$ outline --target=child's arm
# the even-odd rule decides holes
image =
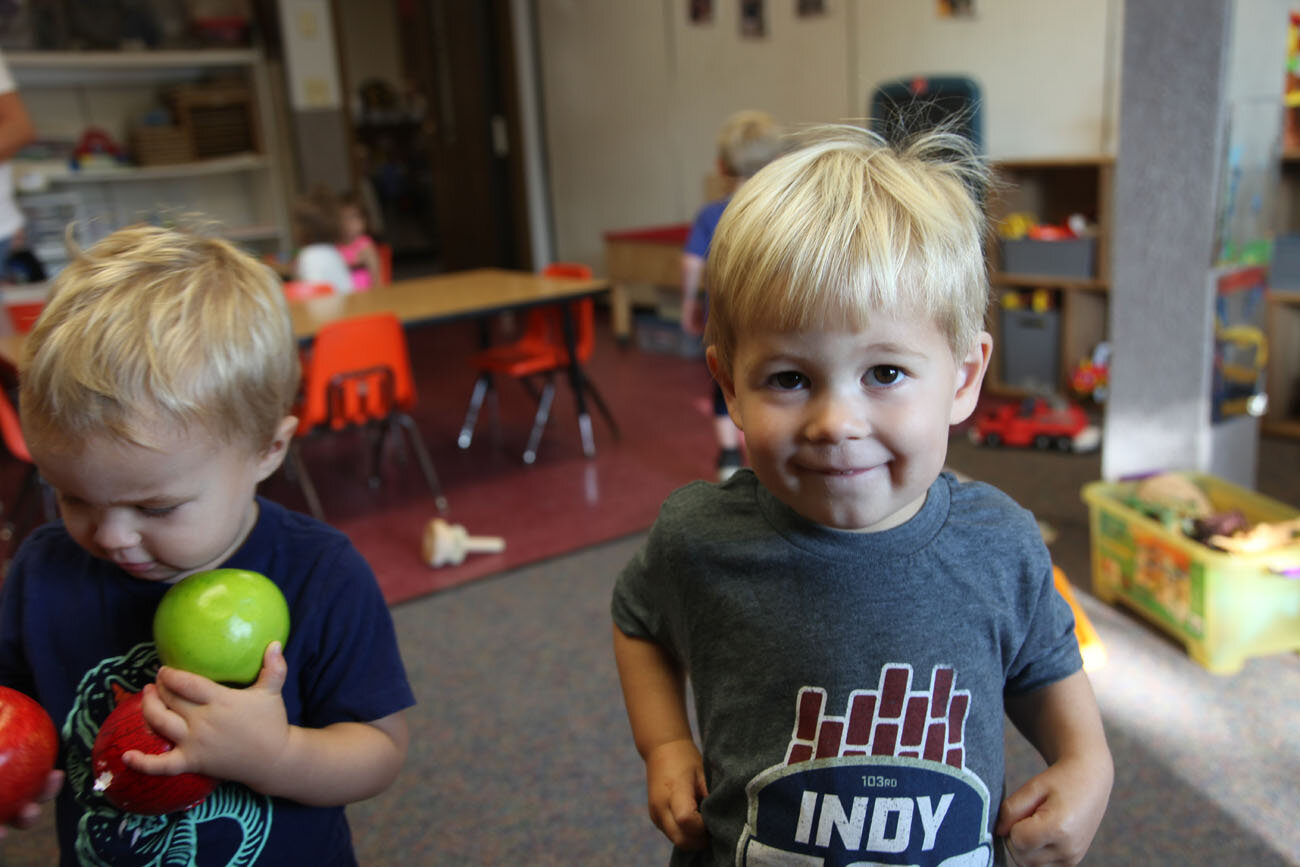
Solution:
[[[372,243],[366,245],[360,250],[359,260],[369,273],[371,288],[383,286],[381,265],[377,247]]]
[[[683,330],[688,334],[695,335],[702,332],[697,300],[706,259],[693,253],[683,253],[680,260],[681,264],[682,310],[681,319]]]
[[[1083,670],[1060,681],[1024,695],[1008,698],[1005,709],[1013,722],[1044,758],[1048,767],[1003,801],[994,833],[1007,837],[1017,862],[1023,866],[1054,864],[1075,865],[1084,857],[1104,813],[1113,781],[1113,766],[1093,691]]]
[[[646,765],[649,811],[654,824],[679,848],[690,850],[703,848],[709,839],[697,804],[707,793],[702,758],[691,733],[685,705],[684,678],[682,670],[660,645],[648,640],[626,636],[616,625],[614,629],[614,651],[635,744]]]
[[[343,722],[316,729],[288,724],[281,694],[287,667],[277,642],[268,647],[258,681],[244,689],[232,689],[191,673],[164,666],[155,684],[145,687],[144,716],[157,732],[177,744],[173,750],[156,756],[130,750],[123,758],[132,769],[151,774],[203,773],[222,779],[239,781],[264,794],[278,796],[315,806],[339,806],[368,798],[386,789],[394,781],[406,755],[408,733],[404,715],[397,713],[372,722]]]

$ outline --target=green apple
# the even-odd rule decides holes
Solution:
[[[223,568],[198,572],[183,579],[167,591],[156,610],[153,624],[154,640],[162,662],[166,665],[196,673],[218,682],[246,686],[257,678],[265,650],[272,641],[286,642],[289,631],[289,611],[284,596],[276,585],[262,574],[247,570]]]

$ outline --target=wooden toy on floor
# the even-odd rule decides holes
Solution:
[[[457,565],[463,562],[469,553],[498,553],[505,549],[505,541],[502,537],[490,536],[470,536],[463,525],[450,523],[440,518],[433,518],[426,527],[423,536],[422,553],[424,561],[430,566]]]
[[[1107,661],[1105,648],[1089,618],[1080,606],[1067,577],[1059,567],[1053,566],[1055,586],[1071,607],[1075,620],[1075,634],[1078,641],[1085,671],[1090,671],[1100,668]]]

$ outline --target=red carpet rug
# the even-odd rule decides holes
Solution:
[[[373,490],[367,483],[365,446],[359,434],[344,434],[305,441],[302,452],[330,523],[348,534],[373,568],[388,601],[393,604],[649,528],[666,494],[691,480],[712,475],[716,448],[708,411],[709,378],[703,361],[617,347],[602,321],[600,343],[586,369],[616,418],[623,435],[617,441],[601,415],[591,407],[597,453],[591,460],[582,455],[573,399],[566,381],[560,386],[535,465],[523,465],[521,456],[534,410],[530,399],[517,381],[499,381],[501,433],[494,441],[490,410],[484,408],[472,446],[463,451],[455,444],[475,377],[463,360],[479,345],[477,324],[466,322],[419,327],[407,331],[420,399],[414,412],[450,505],[446,520],[464,525],[471,535],[503,536],[507,547],[499,554],[471,554],[462,565],[433,568],[421,561],[421,539],[426,524],[438,514],[417,465],[394,438],[383,455],[381,484]],[[264,484],[262,494],[305,512],[307,504],[296,484],[281,472]]]

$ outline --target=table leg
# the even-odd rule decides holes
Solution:
[[[615,337],[620,345],[627,345],[631,338],[632,316],[632,307],[629,293],[625,285],[621,282],[612,282],[610,292],[612,329]]]

